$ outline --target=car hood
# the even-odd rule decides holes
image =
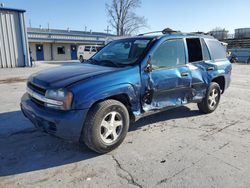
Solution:
[[[45,70],[44,70],[32,75],[29,79],[29,81],[37,85],[41,86],[45,88],[62,88],[70,85],[76,82],[81,81],[86,79],[90,79],[98,75],[116,71],[120,68],[111,67],[107,67],[89,64],[77,64],[75,65],[65,65],[58,67]]]

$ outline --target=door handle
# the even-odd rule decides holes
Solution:
[[[184,72],[182,73],[181,74],[182,77],[186,77],[190,74],[188,72]]]
[[[214,70],[214,67],[208,67],[207,70],[210,71]]]

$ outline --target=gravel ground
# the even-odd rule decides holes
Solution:
[[[207,115],[200,114],[195,104],[192,104],[144,118],[132,125],[124,142],[119,148],[108,154],[99,155],[89,150],[85,146],[73,143],[69,143],[35,130],[28,120],[24,118],[19,108],[20,97],[25,91],[25,81],[6,83],[0,83],[1,96],[0,103],[0,187],[115,187],[200,187],[250,187],[250,100],[250,66],[244,65],[233,65],[232,85],[222,96],[220,105],[214,113]],[[3,70],[0,70],[0,77],[5,78],[2,74]],[[29,74],[25,73],[24,77]]]

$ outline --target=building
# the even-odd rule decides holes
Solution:
[[[214,37],[219,40],[223,40],[228,38],[228,31],[224,29],[217,29],[219,30],[214,30],[209,32],[209,34],[213,36]]]
[[[235,38],[238,39],[242,39],[246,38],[250,39],[250,28],[238,28],[240,29],[235,29]]]
[[[25,24],[24,17],[25,10],[21,10],[8,8],[0,7],[0,68],[6,68],[19,67],[30,66],[28,47],[27,37]]]
[[[77,54],[78,47],[84,45],[100,46],[104,45],[108,37],[112,37],[113,35],[105,33],[97,32],[90,32],[67,30],[52,29],[32,28],[27,28],[28,36],[28,40],[32,59],[36,61],[57,61],[70,60],[74,60],[78,59]]]

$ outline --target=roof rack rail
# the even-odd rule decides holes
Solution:
[[[180,31],[176,31],[169,28],[167,28],[161,31],[156,31],[144,33],[137,35],[139,36],[143,36],[149,34],[159,33],[166,34],[181,33]]]
[[[161,33],[163,31],[152,31],[154,32],[150,32],[139,34],[137,35],[139,36],[143,36],[149,34]]]
[[[211,33],[209,32],[203,32],[199,31],[195,32],[184,32],[173,30],[171,28],[167,28],[161,31],[156,31],[144,33],[138,35],[138,36],[142,36],[150,34],[158,33],[162,33],[163,35],[168,34],[186,34],[201,35],[207,35],[211,36]]]
[[[210,35],[210,33],[208,32],[202,32],[198,31],[196,32],[190,32],[190,34],[194,34],[205,35]]]

